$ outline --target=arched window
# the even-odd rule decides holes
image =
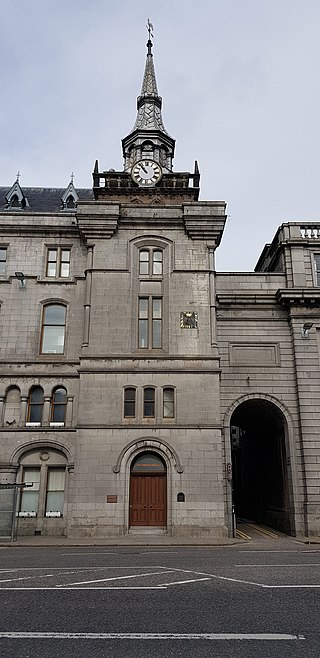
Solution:
[[[126,387],[124,391],[124,417],[135,417],[136,392],[136,389],[132,387]]]
[[[20,390],[17,386],[13,386],[8,389],[5,400],[4,424],[10,426],[18,425],[20,413]]]
[[[137,473],[154,472],[166,472],[166,467],[162,459],[156,454],[152,452],[144,452],[136,457],[131,466],[131,472]]]
[[[171,387],[165,387],[163,390],[163,417],[166,418],[173,418],[174,416],[174,389]]]
[[[54,353],[63,354],[64,350],[65,336],[66,307],[59,304],[51,304],[44,307],[43,312],[41,339],[41,353],[46,354],[50,354]]]
[[[41,424],[42,420],[43,408],[44,400],[43,389],[38,386],[32,388],[29,394],[28,400],[28,404],[27,423],[34,423]]]
[[[67,200],[66,204],[66,208],[70,209],[68,208],[74,209],[76,206],[75,200],[72,195],[70,195]]]
[[[148,387],[144,388],[144,406],[143,413],[144,417],[155,417],[155,389],[152,387]]]
[[[65,388],[61,387],[54,389],[51,400],[51,422],[54,423],[65,424],[66,413],[67,399],[67,392]]]
[[[16,194],[12,197],[11,201],[10,206],[14,208],[15,207],[20,207],[20,204],[18,196]]]

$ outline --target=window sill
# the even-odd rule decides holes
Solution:
[[[22,512],[17,512],[16,515],[17,517],[26,518],[30,518],[28,517],[34,518],[38,515],[37,514],[36,512],[24,512],[20,511]]]
[[[65,423],[63,422],[50,422],[50,427],[64,427],[65,425]]]
[[[50,511],[52,512],[46,512],[45,517],[48,518],[60,518],[62,517],[62,513],[60,512],[56,512]]]
[[[26,425],[26,427],[41,427],[41,423],[39,422],[27,422]]]
[[[69,284],[76,284],[75,277],[38,277],[37,279],[37,283],[44,284],[52,283],[53,284],[62,284],[60,283]]]

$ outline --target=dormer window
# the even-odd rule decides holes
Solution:
[[[6,209],[17,209],[19,210],[29,206],[28,202],[19,184],[18,180],[16,180],[12,187],[8,192],[6,196]]]
[[[77,207],[78,196],[73,183],[72,179],[61,198],[62,206],[62,210],[73,210]]]
[[[76,207],[76,203],[74,197],[70,195],[67,200],[66,205],[67,208],[74,209]]]

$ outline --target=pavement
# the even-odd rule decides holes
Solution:
[[[19,537],[13,542],[0,539],[0,547],[49,547],[100,546],[120,546],[124,547],[141,546],[170,546],[219,547],[255,543],[257,537],[241,538],[213,538],[183,537],[174,537],[166,535],[163,536],[130,535],[116,538],[82,537],[73,538],[60,536],[27,536]],[[320,544],[320,537],[287,537],[287,539],[302,543],[309,545],[316,544]]]
[[[228,546],[246,543],[243,539],[225,537],[221,538],[176,537],[167,535],[159,536],[133,535],[129,535],[124,537],[109,538],[89,537],[78,537],[74,538],[59,536],[28,536],[18,537],[14,542],[1,540],[0,546],[23,547],[42,547],[95,546],[179,546]]]

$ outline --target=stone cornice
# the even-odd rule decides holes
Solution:
[[[204,204],[200,202],[192,204],[183,204],[183,218],[186,234],[194,240],[204,240],[211,241],[216,248],[220,243],[226,220],[225,210],[226,206],[225,202],[208,202]]]
[[[320,288],[294,288],[292,289],[279,289],[276,294],[276,298],[277,302],[283,305],[288,306],[298,305],[313,306],[320,306]]]
[[[276,291],[272,294],[263,292],[261,293],[257,292],[235,293],[229,292],[231,293],[219,293],[216,295],[217,301],[219,306],[244,306],[260,304],[265,305],[273,305],[277,302],[276,295]]]
[[[110,239],[118,229],[119,218],[120,214],[120,206],[116,204],[102,204],[91,202],[79,206],[77,217],[77,223],[79,228],[80,234],[85,241],[94,241],[98,239]]]

